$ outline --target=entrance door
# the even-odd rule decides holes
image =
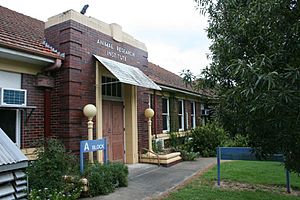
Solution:
[[[119,161],[124,162],[124,156],[125,152],[124,147],[124,129],[123,108],[123,102],[109,101],[103,101],[102,107],[103,109],[103,137],[108,139],[108,160],[113,161]]]

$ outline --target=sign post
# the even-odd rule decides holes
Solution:
[[[86,140],[80,141],[80,172],[83,173],[84,165],[84,160],[83,153],[98,151],[99,151],[103,150],[104,152],[103,154],[104,158],[104,163],[107,163],[107,143],[105,137],[104,139],[92,140]]]

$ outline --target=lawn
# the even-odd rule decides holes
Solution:
[[[215,167],[211,169],[201,176],[200,176],[182,188],[172,193],[165,199],[168,200],[186,199],[221,200],[292,200],[300,199],[296,194],[300,195],[299,191],[300,189],[300,177],[296,174],[291,174],[291,183],[293,194],[286,194],[285,181],[286,180],[284,167],[279,162],[239,161],[232,162],[221,163],[221,176],[222,186],[220,187],[216,186],[217,175],[216,174],[217,168]]]

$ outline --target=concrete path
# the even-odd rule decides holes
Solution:
[[[209,167],[216,163],[216,158],[200,158],[196,161],[188,161],[182,162],[168,168],[164,167],[158,167],[157,165],[143,164],[138,164],[128,165],[129,171],[129,183],[128,187],[120,188],[115,191],[115,192],[108,195],[91,198],[86,199],[93,200],[142,200],[154,198],[158,197],[166,192],[170,191],[190,178],[197,173],[203,171]]]

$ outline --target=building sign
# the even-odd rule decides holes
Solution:
[[[86,140],[80,141],[80,168],[81,174],[83,171],[84,164],[83,159],[83,153],[98,151],[104,150],[103,151],[105,152],[103,153],[104,159],[104,163],[106,163],[107,159],[107,144],[106,139],[100,139],[96,140]]]
[[[112,43],[105,40],[102,40],[98,39],[96,43],[102,46],[107,48],[106,53],[107,56],[126,62],[127,58],[127,56],[134,57],[135,57],[135,53],[132,51],[126,48],[121,47],[117,45],[113,45]]]

